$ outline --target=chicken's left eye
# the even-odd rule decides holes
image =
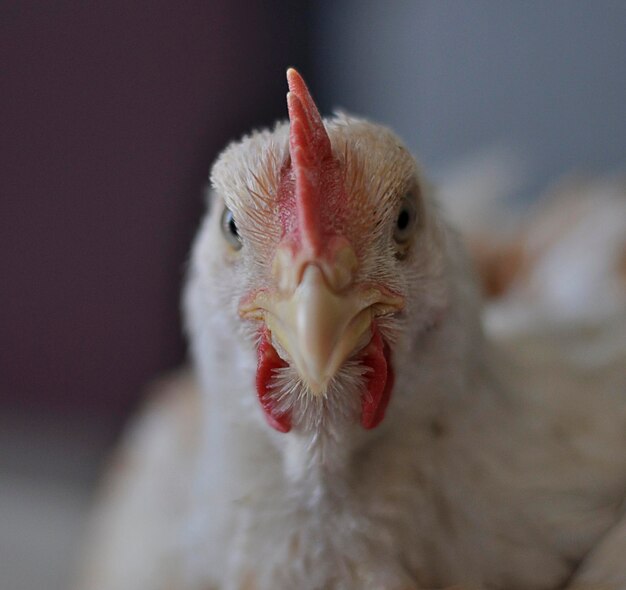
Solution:
[[[221,221],[221,226],[223,235],[229,243],[236,251],[242,248],[242,241],[233,214],[229,209],[225,207],[222,214]]]
[[[403,245],[410,239],[413,230],[417,215],[415,201],[411,194],[404,197],[404,198],[396,219],[396,225],[394,231],[394,238],[397,243]]]

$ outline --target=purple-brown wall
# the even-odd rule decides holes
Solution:
[[[148,380],[183,361],[185,348],[180,328],[178,302],[186,255],[203,206],[202,192],[212,160],[224,143],[254,125],[267,124],[285,113],[285,66],[294,64],[307,71],[306,3],[229,1],[225,2],[27,2],[2,2],[0,25],[0,411],[57,412],[80,419],[97,416],[112,418],[133,404]]]

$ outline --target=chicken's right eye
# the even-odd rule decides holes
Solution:
[[[238,250],[242,248],[242,242],[232,211],[226,207],[225,207],[222,214],[221,221],[222,234],[233,249]]]

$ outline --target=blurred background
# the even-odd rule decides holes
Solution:
[[[361,0],[230,2],[94,2],[2,0],[0,12],[0,589],[65,589],[91,495],[107,453],[152,379],[185,363],[186,349],[180,326],[179,293],[191,240],[203,210],[203,193],[211,163],[224,144],[250,129],[285,117],[286,65],[300,68],[325,114],[339,107],[389,125],[403,137],[436,182],[450,185],[451,170],[490,166],[492,152],[508,172],[503,186],[516,202],[527,202],[562,174],[576,170],[595,175],[617,172],[626,161],[626,3],[606,0],[501,1],[399,0],[387,3]]]

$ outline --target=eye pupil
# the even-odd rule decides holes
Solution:
[[[398,212],[393,235],[396,245],[400,247],[403,253],[409,248],[411,238],[414,234],[414,228],[417,216],[416,205],[416,199],[410,192],[405,195]]]
[[[237,227],[234,218],[231,212],[230,218],[228,221],[228,228],[230,232],[233,236],[239,237],[239,235]]]
[[[223,236],[233,249],[238,250],[242,248],[242,241],[233,214],[229,209],[225,207],[222,213],[221,220],[221,228]]]
[[[402,231],[408,227],[410,220],[410,213],[404,208],[400,213],[397,220],[397,228]]]

